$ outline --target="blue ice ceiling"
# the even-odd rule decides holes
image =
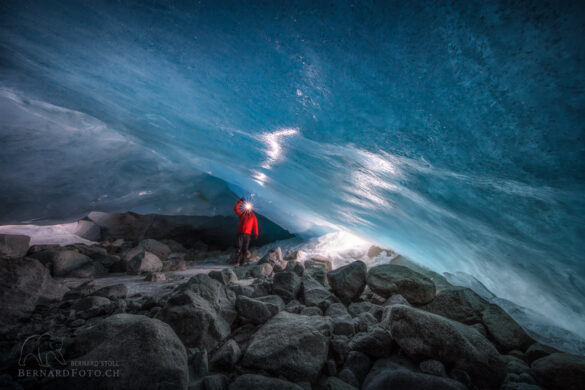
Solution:
[[[222,183],[201,176],[201,171],[216,176],[255,198],[259,211],[294,231],[315,225],[334,224],[391,247],[438,271],[462,271],[472,274],[499,295],[546,314],[565,327],[585,337],[585,7],[577,2],[398,1],[394,2],[227,2],[99,1],[51,2],[3,1],[0,10],[0,224],[36,219],[66,219],[97,209],[196,214],[200,198],[221,197]]]

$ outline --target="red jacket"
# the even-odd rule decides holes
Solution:
[[[236,204],[234,208],[235,213],[239,216],[238,233],[251,234],[258,235],[258,226],[257,219],[255,215],[252,211],[246,211],[242,210],[242,205],[243,201],[239,200]]]

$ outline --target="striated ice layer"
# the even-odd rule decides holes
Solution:
[[[495,295],[526,307],[581,337],[585,337],[585,88],[584,57],[585,3],[532,1],[529,8],[525,3],[472,1],[355,3],[351,2],[184,2],[25,2],[8,0],[0,4],[0,224],[12,224],[35,220],[73,220],[91,210],[152,212],[169,214],[230,213],[231,198],[220,195],[232,192],[253,198],[256,210],[289,229],[307,234],[340,229],[404,254],[435,271],[469,274]]]

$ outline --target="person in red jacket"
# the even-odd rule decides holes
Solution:
[[[252,203],[246,202],[244,198],[240,198],[233,209],[239,218],[238,231],[238,242],[237,261],[236,266],[244,265],[244,264],[249,256],[249,246],[252,235],[253,235],[255,240],[258,235],[258,225],[256,216],[252,211]]]

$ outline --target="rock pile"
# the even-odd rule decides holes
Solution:
[[[161,262],[170,261],[173,251],[167,243],[151,242],[125,246],[118,242],[109,244],[105,250],[69,248],[77,254],[59,255],[55,248],[37,248],[28,254],[34,258],[2,259],[2,277],[2,289],[26,292],[23,296],[3,293],[3,306],[13,322],[20,318],[17,328],[4,325],[2,335],[3,359],[11,374],[2,381],[31,388],[31,382],[14,383],[18,347],[27,336],[47,332],[62,339],[62,353],[67,362],[85,360],[99,361],[118,360],[122,373],[117,382],[107,378],[70,382],[55,379],[42,382],[46,388],[58,388],[75,383],[86,388],[197,389],[390,389],[394,388],[447,389],[532,389],[547,388],[580,389],[585,381],[585,360],[536,343],[504,311],[468,290],[443,284],[438,291],[433,281],[422,272],[398,265],[379,265],[368,270],[364,262],[356,261],[335,270],[327,258],[311,258],[303,264],[293,255],[282,256],[280,249],[275,249],[256,263],[195,276],[162,296],[128,297],[126,286],[116,285],[100,288],[91,280],[68,291],[52,279],[49,269],[70,275],[71,271],[109,256],[117,256],[129,272],[142,272],[136,265],[151,254]]]

